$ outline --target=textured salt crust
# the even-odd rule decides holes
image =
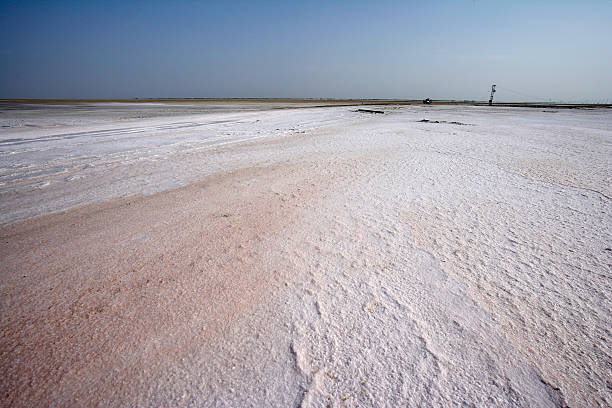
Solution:
[[[63,137],[21,155],[22,164],[49,169],[45,160],[68,150],[75,157],[61,162],[71,181],[48,171],[44,176],[16,171],[1,189],[4,222],[117,196],[158,191],[204,179],[177,190],[114,200],[4,226],[2,232],[2,336],[0,341],[3,405],[26,406],[466,406],[583,407],[612,405],[609,382],[611,317],[610,313],[612,114],[607,110],[543,112],[538,110],[433,106],[388,109],[386,115],[366,115],[339,108],[192,116],[188,121],[199,126],[178,129],[174,118],[147,120],[132,126],[140,136],[109,132],[97,138],[88,133],[76,146]],[[83,145],[95,153],[96,160],[81,157]],[[108,138],[131,139],[121,149]],[[472,124],[423,123],[422,119]],[[35,190],[33,183],[50,183]]]
[[[243,148],[235,152],[234,145],[264,138],[279,137],[313,131],[328,123],[339,123],[349,115],[345,109],[330,111],[323,109],[258,112],[210,113],[186,116],[179,106],[170,106],[173,116],[163,116],[165,111],[148,113],[162,116],[144,120],[132,118],[141,114],[140,108],[127,104],[122,115],[116,106],[110,112],[98,112],[91,121],[81,113],[75,116],[76,125],[70,125],[69,107],[29,112],[3,111],[0,132],[0,224],[77,206],[138,193],[148,194],[185,185],[209,175],[247,166],[251,163],[269,164],[288,159],[287,155],[280,151]],[[27,112],[27,117],[19,119],[26,125],[14,127],[12,116],[24,116]]]

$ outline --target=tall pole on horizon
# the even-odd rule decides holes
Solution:
[[[496,85],[494,83],[491,88],[491,92],[489,102],[489,106],[493,106],[492,105],[494,94],[496,92],[496,88],[495,90]]]

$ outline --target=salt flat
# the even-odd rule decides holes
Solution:
[[[383,115],[356,112],[350,107],[269,110],[191,106],[102,104],[0,111],[1,316],[0,359],[2,406],[440,406],[575,407],[610,406],[612,223],[612,111],[452,106],[385,106]]]

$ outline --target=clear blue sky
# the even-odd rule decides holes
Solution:
[[[500,85],[496,97],[502,100],[612,101],[612,0],[582,1],[500,1],[486,0],[426,1],[222,1],[0,1],[0,98],[256,97],[283,97],[487,99],[491,82]]]

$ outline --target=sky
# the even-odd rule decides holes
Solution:
[[[153,1],[12,1],[0,0],[0,98],[151,98],[174,97],[364,98],[488,100],[491,84],[497,84],[496,101],[612,102],[612,0],[550,1],[443,0],[297,1]]]

